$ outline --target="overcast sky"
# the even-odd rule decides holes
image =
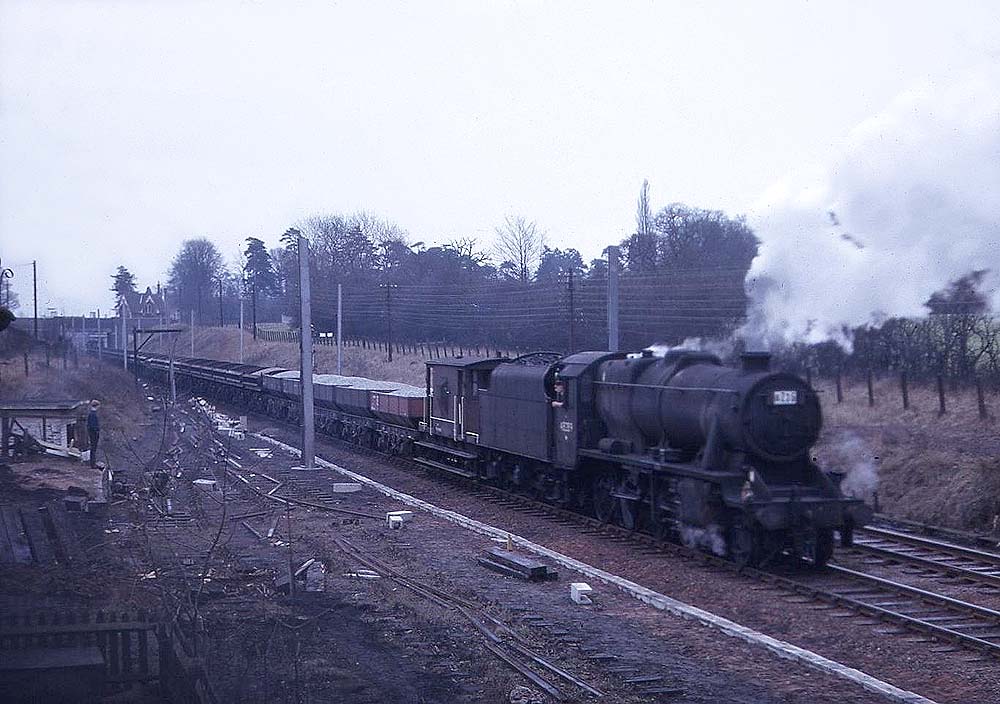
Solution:
[[[555,246],[579,248],[588,260],[633,228],[636,195],[648,177],[654,208],[675,201],[737,213],[749,212],[773,184],[827,159],[841,148],[851,130],[914,86],[947,83],[970,67],[997,56],[1000,26],[995,2],[571,2],[340,3],[232,2],[56,2],[0,0],[0,258],[15,269],[23,303],[30,303],[30,260],[40,263],[40,311],[51,305],[68,314],[111,307],[110,276],[119,263],[135,272],[142,287],[164,279],[170,259],[184,238],[208,235],[231,260],[248,234],[274,244],[285,229],[307,215],[367,209],[398,223],[416,240],[438,243],[473,234],[487,243],[506,213],[537,220]]]

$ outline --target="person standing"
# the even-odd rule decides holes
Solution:
[[[100,433],[100,423],[97,411],[100,406],[100,401],[95,399],[90,402],[90,406],[87,418],[87,427],[90,450],[90,466],[96,468],[97,466],[97,450]]]

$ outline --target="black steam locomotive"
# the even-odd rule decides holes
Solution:
[[[583,352],[566,356],[542,351],[513,358],[428,360],[425,388],[328,374],[313,376],[317,430],[355,443],[406,456],[426,467],[489,482],[632,529],[644,531],[726,556],[742,565],[752,565],[789,551],[822,566],[833,554],[835,530],[848,545],[854,528],[870,520],[870,511],[861,501],[845,497],[839,487],[839,474],[823,472],[809,456],[823,422],[817,394],[798,376],[770,371],[768,354],[744,354],[740,367],[725,366],[714,354],[676,349],[665,355]],[[175,361],[177,378],[198,391],[292,422],[298,421],[301,381],[295,371],[195,359]],[[164,376],[168,360],[155,355],[140,355],[141,367]]]

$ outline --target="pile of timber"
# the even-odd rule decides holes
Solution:
[[[478,558],[478,562],[485,567],[494,571],[528,581],[545,581],[558,579],[558,572],[537,559],[497,547],[483,551],[483,555]]]

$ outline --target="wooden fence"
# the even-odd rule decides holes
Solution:
[[[442,342],[400,342],[388,343],[383,340],[351,337],[342,339],[343,346],[388,353],[390,343],[394,354],[407,354],[418,355],[430,359],[465,356],[500,356],[514,357],[526,351],[518,349],[493,345],[484,343],[473,345]],[[277,330],[258,327],[257,338],[266,341],[299,343],[299,330]],[[317,333],[314,337],[314,345],[336,346],[336,336],[329,333]]]
[[[890,402],[897,403],[902,410],[910,410],[912,406],[910,380],[906,372],[901,372],[891,377],[881,377],[881,379],[891,378],[898,395],[888,399]],[[946,415],[950,405],[948,400],[949,392],[953,397],[957,391],[957,384],[941,375],[937,375],[934,380],[934,386],[937,404],[936,408],[938,415]],[[982,420],[989,420],[993,418],[987,403],[985,385],[982,379],[976,377],[972,382],[970,389],[974,389],[976,395],[977,415]],[[876,388],[876,378],[872,370],[868,370],[864,376],[864,382],[867,394],[867,405],[874,408],[880,401]],[[835,394],[836,404],[844,403],[844,377],[837,373],[831,380]],[[808,383],[812,386],[813,380],[811,370],[807,369],[805,375]],[[881,393],[886,394],[884,385]]]
[[[98,647],[104,662],[104,683],[158,682],[165,701],[178,703],[213,704],[217,702],[200,660],[191,655],[178,628],[161,622],[143,611],[133,612],[101,611],[89,613],[53,609],[42,613],[17,613],[10,611],[0,616],[0,660],[4,651],[21,651],[29,649],[65,650]]]

